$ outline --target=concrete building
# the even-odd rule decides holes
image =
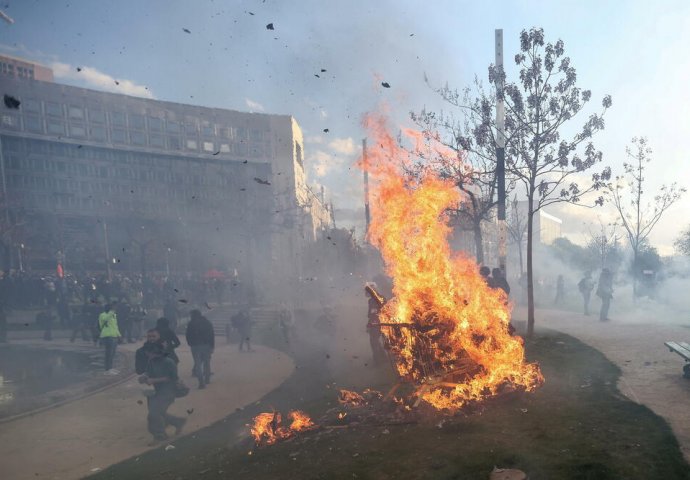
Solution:
[[[68,270],[103,271],[107,260],[115,269],[180,273],[215,268],[235,270],[260,288],[301,276],[304,248],[332,224],[332,214],[323,200],[306,183],[302,132],[294,118],[284,115],[255,114],[133,97],[36,80],[38,70],[34,67],[33,76],[0,75],[1,90],[22,102],[17,110],[0,106],[0,159],[4,210],[2,240],[6,250],[6,264],[44,270],[54,269],[56,251],[65,258]]]

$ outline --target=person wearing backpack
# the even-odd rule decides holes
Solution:
[[[177,364],[166,354],[165,347],[159,342],[145,344],[144,351],[148,359],[145,373],[138,378],[140,383],[153,386],[155,391],[147,397],[148,414],[147,418],[148,430],[153,436],[153,440],[148,446],[152,446],[167,439],[166,427],[170,425],[175,428],[175,435],[180,434],[186,422],[186,418],[176,417],[166,412],[174,402],[177,396],[181,396],[177,391],[178,376],[177,371]]]

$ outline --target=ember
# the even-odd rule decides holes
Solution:
[[[452,181],[440,178],[430,170],[422,170],[418,178],[402,174],[412,166],[409,155],[387,131],[385,117],[370,114],[364,123],[375,140],[365,159],[360,162],[373,178],[372,192],[373,210],[369,239],[383,254],[388,275],[394,280],[393,297],[383,308],[380,317],[381,330],[389,353],[402,380],[419,386],[416,392],[419,401],[424,401],[438,409],[457,409],[471,401],[477,401],[504,391],[522,389],[530,391],[544,382],[538,365],[525,363],[523,340],[509,333],[510,309],[504,292],[489,288],[479,274],[476,263],[460,254],[452,254],[447,239],[451,230],[445,210],[463,200]],[[416,140],[419,149],[420,133],[405,131],[407,136]],[[437,156],[449,155],[448,149],[438,148],[433,153]],[[456,156],[445,161],[462,161]]]
[[[362,406],[366,404],[365,399],[359,394],[357,392],[341,389],[339,392],[339,402],[344,405],[355,406]]]
[[[291,421],[290,427],[282,426],[282,415],[278,412],[271,412],[261,413],[254,418],[254,424],[250,427],[251,433],[254,438],[257,445],[271,445],[282,439],[288,439],[296,433],[314,428],[315,425],[308,415],[300,411],[296,410],[289,412],[288,417]]]

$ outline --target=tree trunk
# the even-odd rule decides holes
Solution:
[[[474,240],[475,240],[476,258],[477,263],[481,265],[484,263],[483,240],[481,228],[481,222],[474,224],[473,228]]]
[[[638,252],[639,248],[633,248],[633,276],[632,274],[633,280],[633,301],[635,304],[637,300],[638,280]]]
[[[524,276],[523,259],[522,247],[522,243],[521,240],[518,244],[519,263],[520,269],[520,277]]]
[[[528,337],[532,337],[534,332],[535,313],[534,302],[533,273],[533,257],[532,253],[533,247],[533,197],[529,195],[528,200],[527,248],[527,283],[528,305],[527,334]]]

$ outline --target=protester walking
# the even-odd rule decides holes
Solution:
[[[148,360],[145,374],[139,377],[139,382],[145,384],[154,386],[154,393],[147,397],[148,414],[147,418],[148,430],[153,436],[152,446],[167,439],[166,426],[175,426],[175,435],[180,434],[186,422],[186,419],[171,415],[167,411],[176,398],[176,386],[178,381],[177,366],[175,362],[165,354],[165,350],[162,344],[156,342],[147,345],[144,350]]]
[[[592,291],[594,287],[594,283],[591,277],[591,272],[586,272],[584,277],[580,280],[578,284],[578,288],[583,297],[584,307],[584,315],[589,317],[589,305]]]
[[[239,351],[243,351],[243,347],[246,343],[247,351],[253,351],[250,342],[252,321],[247,308],[242,308],[237,314],[232,317],[231,322],[236,330],[237,330],[240,337],[239,347]]]
[[[563,304],[565,296],[565,288],[564,279],[563,275],[558,275],[556,285],[556,294],[554,302],[555,305],[559,305]]]
[[[212,323],[198,310],[192,310],[190,313],[190,321],[187,326],[186,333],[186,340],[191,349],[194,362],[193,374],[197,377],[199,384],[199,389],[204,389],[206,385],[210,383],[211,369],[210,364],[212,355],[215,345],[215,335]]]
[[[601,273],[599,279],[596,294],[602,299],[602,303],[600,313],[600,321],[609,321],[608,315],[610,306],[610,303],[613,296],[613,280],[611,272],[606,268],[604,268]]]
[[[491,274],[491,278],[489,280],[489,286],[495,289],[499,289],[503,290],[506,294],[507,297],[510,293],[510,287],[506,278],[504,277],[503,272],[500,268],[497,267],[492,270]]]
[[[144,374],[146,370],[148,363],[148,358],[146,351],[149,345],[156,343],[162,344],[160,341],[160,335],[157,329],[151,329],[146,332],[146,338],[145,342],[142,347],[136,350],[135,355],[135,372],[140,375]]]
[[[118,326],[117,317],[110,304],[106,304],[103,312],[99,315],[98,322],[100,333],[100,340],[105,349],[105,355],[104,362],[106,375],[114,375],[119,374],[119,371],[113,368],[113,363],[116,351],[117,344],[121,335]]]

